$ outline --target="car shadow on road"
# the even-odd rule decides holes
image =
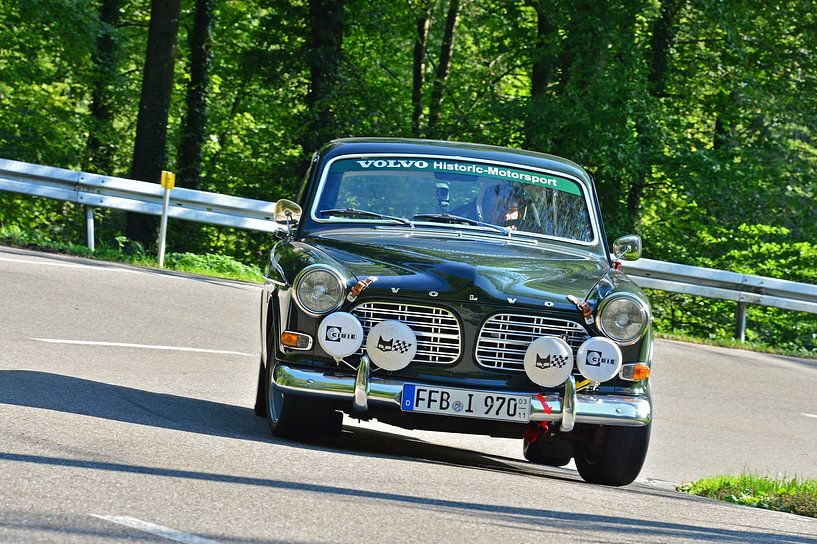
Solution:
[[[23,406],[76,414],[135,424],[223,437],[267,442],[268,435],[267,426],[262,419],[256,417],[250,408],[204,400],[142,390],[69,376],[36,371],[18,370],[0,370],[0,404]]]
[[[421,462],[429,462],[542,476],[571,479],[557,469],[547,475],[537,467],[513,460],[449,446],[432,444],[419,439],[398,434],[347,426],[340,436],[327,438],[317,444],[279,439],[272,436],[265,420],[256,416],[251,408],[170,394],[153,392],[69,376],[37,371],[19,370],[2,370],[0,374],[0,404],[15,405],[94,417],[127,423],[250,441],[284,444],[288,447],[316,450],[332,450],[342,454],[369,457],[399,457]]]

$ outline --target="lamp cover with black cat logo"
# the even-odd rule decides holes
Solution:
[[[561,338],[552,336],[539,337],[530,344],[524,355],[524,368],[528,377],[536,384],[545,387],[556,387],[565,382],[571,374],[574,364],[573,352],[569,345]]]
[[[415,356],[417,351],[417,342],[416,335],[407,325],[395,320],[386,320],[375,325],[368,333],[366,341],[366,348],[369,358],[380,368],[390,371],[396,371],[405,368]]]

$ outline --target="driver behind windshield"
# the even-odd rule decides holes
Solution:
[[[480,221],[510,228],[515,231],[525,217],[527,209],[524,189],[520,187],[515,187],[509,183],[503,183],[493,179],[489,179],[482,182],[481,188],[475,198],[464,205],[452,210],[451,214],[466,217]]]

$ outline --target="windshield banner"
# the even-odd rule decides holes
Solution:
[[[333,164],[331,170],[338,173],[352,171],[382,170],[399,171],[421,171],[473,175],[547,187],[579,196],[582,192],[576,183],[565,179],[539,172],[517,169],[489,163],[478,163],[438,159],[405,157],[393,158],[380,158],[339,160]]]

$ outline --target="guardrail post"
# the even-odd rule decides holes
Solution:
[[[735,337],[739,340],[740,343],[744,343],[745,339],[746,319],[746,315],[747,303],[743,301],[737,302],[736,317]]]
[[[90,206],[85,206],[86,224],[86,231],[87,245],[90,250],[93,251],[95,250],[94,228],[94,208]]]
[[[159,246],[159,252],[158,257],[159,263],[159,267],[163,269],[166,244],[166,240],[168,217],[168,213],[170,193],[174,186],[175,182],[175,174],[167,171],[162,171],[161,179],[161,183],[164,189],[162,213],[160,225]]]

